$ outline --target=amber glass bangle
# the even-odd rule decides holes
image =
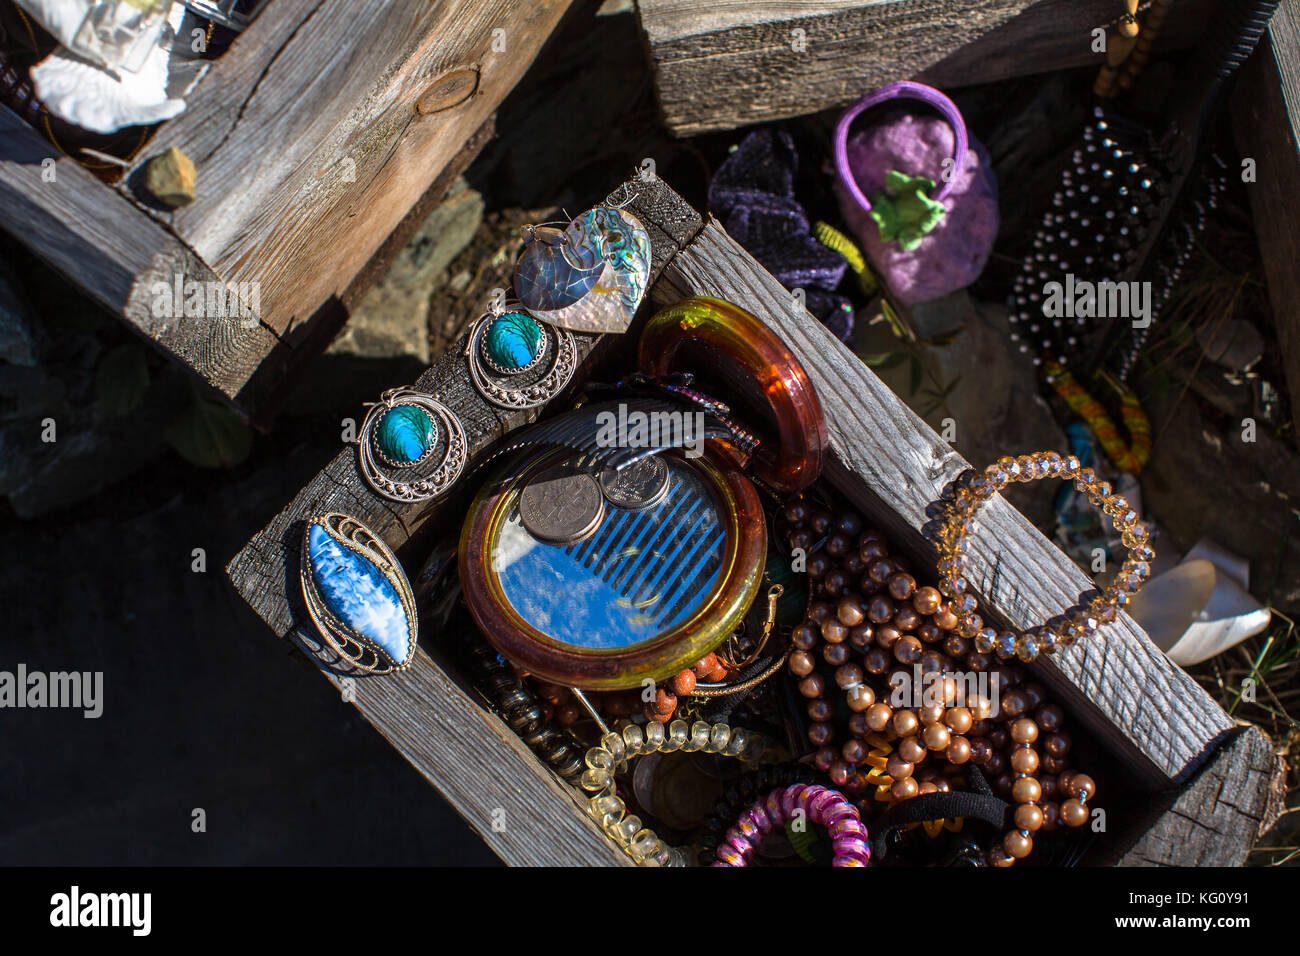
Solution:
[[[1092,468],[1083,468],[1076,456],[1063,457],[1055,452],[1041,452],[1029,455],[1000,458],[981,472],[969,471],[962,476],[939,535],[939,590],[952,601],[974,604],[965,570],[966,536],[974,530],[979,507],[1011,482],[1028,482],[1046,478],[1072,479],[1077,490],[1087,495],[1090,502],[1110,517],[1130,555],[1114,580],[1098,597],[1072,605],[1059,619],[1018,633],[984,628],[973,639],[979,653],[995,653],[1003,661],[1013,657],[1026,662],[1092,635],[1100,626],[1113,622],[1150,574],[1150,564],[1155,555],[1149,544],[1150,532],[1124,497],[1113,492],[1110,483],[1100,480]]]
[[[710,297],[690,297],[662,310],[649,319],[639,340],[638,367],[651,376],[662,376],[676,369],[686,354],[693,352],[694,361],[724,382],[748,394],[757,411],[766,411],[776,426],[779,437],[772,455],[761,452],[753,467],[754,474],[778,490],[791,492],[801,490],[818,478],[829,444],[823,410],[806,371],[782,339],[758,318],[733,303]]]

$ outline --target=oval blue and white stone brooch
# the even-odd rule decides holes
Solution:
[[[509,409],[526,409],[544,404],[561,391],[571,378],[576,366],[576,350],[573,336],[568,330],[554,328],[530,315],[517,303],[507,303],[480,316],[471,329],[466,346],[466,356],[472,382],[481,395],[490,403]]]
[[[323,638],[346,662],[367,673],[385,673],[406,668],[413,659],[417,643],[417,614],[412,589],[394,554],[378,536],[356,518],[338,513],[329,513],[310,519],[304,532],[300,574],[305,602],[310,616]]]
[[[362,425],[358,439],[361,471],[367,482],[380,494],[394,501],[409,502],[434,498],[445,492],[459,477],[467,458],[467,443],[461,423],[451,410],[430,395],[408,388],[386,390],[379,402],[372,404]],[[440,448],[441,454],[433,468],[429,465]]]
[[[525,226],[525,247],[516,264],[513,282],[523,308],[536,318],[557,327],[591,333],[621,333],[629,327],[648,284],[651,261],[649,234],[639,220],[625,209],[607,202],[573,219],[562,230],[551,225]]]

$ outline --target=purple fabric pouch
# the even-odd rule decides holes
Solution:
[[[898,302],[906,306],[937,298],[969,285],[979,276],[993,247],[999,224],[996,181],[984,146],[970,139],[958,108],[939,91],[919,83],[904,81],[887,85],[866,96],[842,115],[835,130],[836,191],[842,214],[876,272]],[[893,110],[849,138],[852,121],[869,108],[903,99],[921,100],[940,113]]]

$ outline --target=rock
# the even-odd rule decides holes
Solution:
[[[973,307],[972,299],[967,289],[960,289],[941,297],[917,303],[906,309],[906,315],[918,336],[923,339],[930,339],[951,334],[961,330]]]
[[[1060,180],[1062,154],[1068,156],[1088,115],[1082,100],[1072,85],[1070,74],[1063,71],[1044,76],[1027,77],[1009,84],[992,84],[961,91],[956,99],[970,128],[984,134],[983,141],[991,159],[998,183],[1001,219],[1000,235],[1003,239],[1033,233]]]
[[[1207,357],[1219,364],[1237,371],[1247,371],[1263,357],[1265,346],[1264,338],[1254,325],[1243,319],[1227,318],[1221,321],[1200,325],[1196,330],[1196,339]]]
[[[855,324],[855,351],[862,356],[890,353],[903,359],[872,360],[873,369],[883,381],[975,467],[982,467],[1002,455],[1051,450],[1067,453],[1069,444],[1040,393],[1036,368],[1011,348],[1007,311],[999,305],[975,304],[968,301],[961,327],[946,344],[916,346],[915,361],[885,322],[873,322],[861,312]],[[1051,529],[1056,522],[1051,502],[1058,488],[1051,482],[1037,482],[1010,488],[1007,498],[1040,528]]]
[[[19,293],[17,279],[8,263],[0,258],[0,360],[15,365],[30,367],[36,365],[36,345],[29,312]]]
[[[482,196],[461,178],[454,184],[446,199],[430,214],[414,237],[398,255],[384,278],[364,296],[353,311],[344,329],[327,350],[327,354],[371,358],[414,357],[422,366],[430,363],[428,318],[431,296],[445,280],[445,271],[451,262],[470,242],[483,217],[484,207]]]
[[[65,390],[59,378],[43,375],[44,400],[30,404],[21,415],[15,415],[0,423],[0,494],[7,495],[15,514],[21,518],[33,518],[73,506],[93,496],[107,486],[151,465],[167,451],[162,434],[177,409],[188,401],[189,385],[180,369],[165,369],[151,385],[145,402],[129,414],[113,418],[103,413],[86,392],[92,389],[88,381]],[[55,441],[44,442],[47,418],[53,422]],[[11,386],[0,379],[0,394]]]
[[[80,330],[68,324],[52,325],[51,312],[71,314],[95,308],[79,296],[60,294],[61,279],[34,269],[30,277],[31,303],[41,311],[39,332],[51,341],[57,331],[58,348],[44,348],[31,368],[0,362],[0,497],[6,497],[17,518],[33,518],[74,507],[109,486],[150,465],[167,452],[162,432],[191,392],[186,374],[177,367],[164,366],[149,382],[133,408],[108,408],[96,399],[96,369],[108,350],[99,333]]]
[[[192,160],[178,148],[173,146],[164,153],[150,160],[144,171],[143,189],[166,207],[173,209],[189,204],[196,198],[197,170]]]

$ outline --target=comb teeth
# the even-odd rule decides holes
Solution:
[[[1179,208],[1169,236],[1153,259],[1146,276],[1152,283],[1151,311],[1153,319],[1168,301],[1171,291],[1182,275],[1183,267],[1199,234],[1203,231],[1209,211],[1217,207],[1219,197],[1226,188],[1227,166],[1217,154],[1211,153],[1203,165],[1203,175],[1198,179],[1194,192]],[[1135,366],[1137,357],[1148,338],[1153,322],[1145,328],[1130,330],[1129,340],[1118,357],[1116,371],[1120,380],[1125,381]]]
[[[1218,21],[1207,34],[1203,47],[1198,52],[1200,60],[1213,64],[1213,74],[1220,78],[1227,77],[1241,65],[1254,49],[1279,4],[1279,0],[1231,0],[1221,6]]]

